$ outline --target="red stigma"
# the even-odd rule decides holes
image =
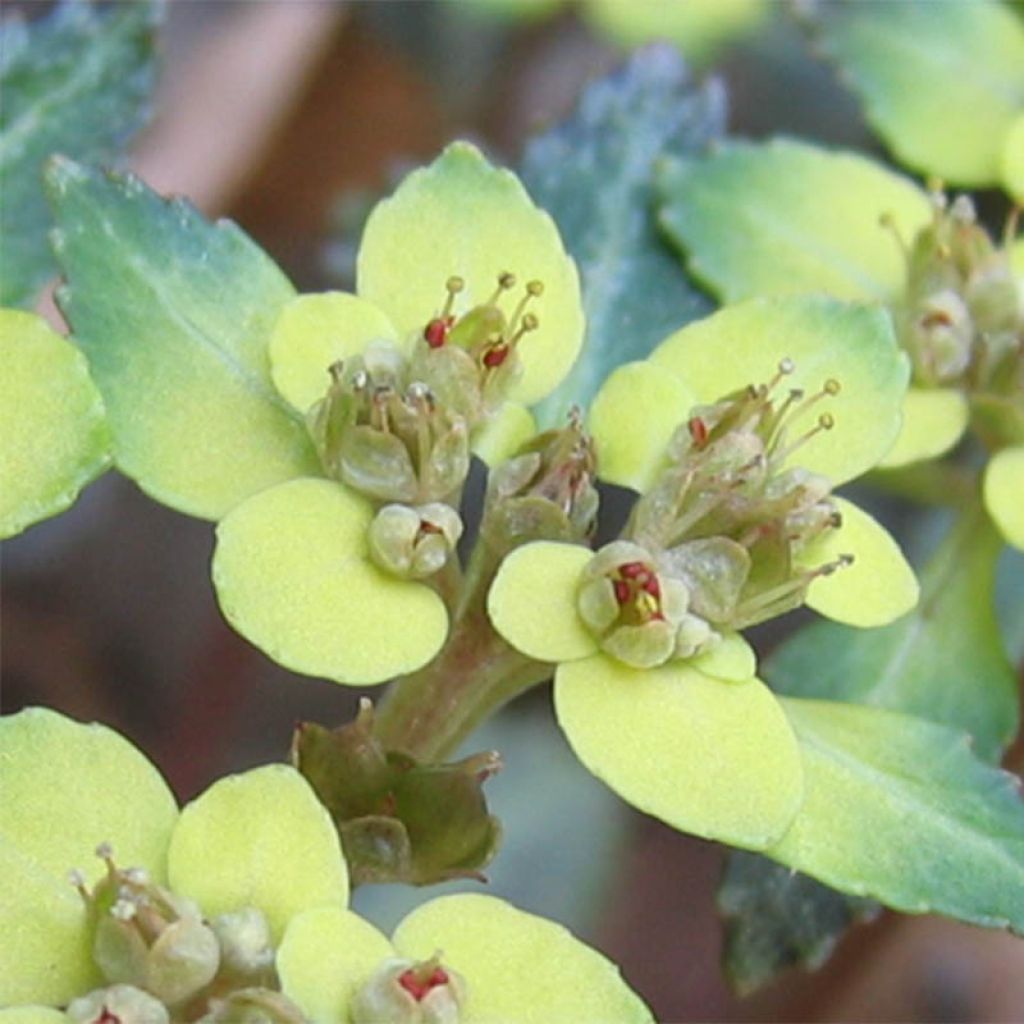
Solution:
[[[508,346],[504,344],[498,344],[484,353],[482,361],[485,367],[490,368],[495,368],[502,365],[508,356],[510,350]]]
[[[100,1014],[96,1019],[94,1024],[121,1024],[120,1018],[114,1014],[104,1005],[101,1010]]]
[[[708,438],[708,428],[704,421],[699,417],[692,417],[688,422],[688,428],[692,439],[694,443],[699,449],[706,445]]]
[[[418,977],[415,969],[411,968],[402,973],[398,979],[399,983],[417,1002],[421,1002],[434,988],[447,984],[449,980],[447,973],[440,967],[436,967],[426,979],[422,980]]]
[[[423,336],[431,348],[436,349],[442,347],[445,343],[454,321],[454,316],[433,318],[424,329]]]

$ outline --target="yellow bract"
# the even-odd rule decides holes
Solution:
[[[447,279],[456,274],[466,283],[455,309],[458,314],[491,298],[499,274],[513,272],[521,285],[534,278],[544,284],[544,294],[533,306],[541,325],[519,343],[524,373],[509,397],[530,406],[552,391],[570,370],[582,343],[584,323],[577,268],[564,249],[556,227],[549,215],[535,206],[514,173],[492,167],[475,147],[466,143],[451,144],[434,163],[407,176],[393,196],[377,205],[368,219],[358,254],[357,292],[387,313],[403,336],[420,332],[443,304]]]
[[[740,683],[724,683],[676,661],[650,670],[633,670],[601,654],[558,666],[554,697],[558,718],[576,754],[586,766],[628,802],[679,829],[746,848],[761,849],[779,840],[797,812],[803,796],[802,771],[797,743],[774,695],[756,677]]]
[[[304,413],[327,392],[330,381],[328,369],[334,362],[347,360],[363,352],[375,340],[396,341],[397,334],[388,317],[374,305],[348,293],[328,292],[298,296],[284,307],[268,343],[272,378],[277,389],[295,408]]]
[[[819,412],[827,411],[834,418],[834,428],[820,434],[796,453],[789,463],[826,476],[836,487],[874,467],[894,443],[900,429],[900,403],[907,385],[910,365],[897,347],[888,314],[879,308],[841,303],[824,297],[781,297],[751,300],[731,306],[672,335],[653,352],[649,360],[658,368],[674,373],[706,404],[735,391],[772,380],[783,357],[792,360],[795,371],[783,381],[782,388],[802,388],[808,396],[819,391],[829,378],[838,382],[841,390],[792,427],[793,436],[813,427]]]
[[[957,443],[967,426],[969,411],[967,400],[961,391],[954,389],[929,390],[910,388],[904,400],[902,426],[894,445],[879,463],[879,468],[893,468],[942,455]]]
[[[77,868],[91,885],[106,870],[94,851],[100,842],[110,843],[120,863],[144,867],[159,884],[165,880],[167,844],[178,814],[172,794],[152,764],[124,738],[101,725],[82,725],[47,709],[33,708],[0,720],[0,902],[0,1005],[40,1002],[60,1006],[93,987],[99,977],[92,961],[84,901],[68,881],[68,871]]]
[[[682,425],[697,399],[684,380],[648,362],[633,362],[619,367],[604,382],[590,409],[588,427],[593,437],[598,457],[598,470],[601,479],[642,492],[653,484],[664,462],[665,450],[676,429]]]
[[[991,459],[985,473],[983,489],[986,508],[1008,542],[1024,551],[1024,445],[1003,449]]]
[[[614,964],[575,938],[565,927],[517,909],[493,896],[462,894],[435,899],[416,909],[400,923],[392,939],[398,954],[419,960],[428,959],[440,949],[444,964],[462,975],[467,984],[468,1000],[460,1024],[550,1024],[573,1021],[591,1024],[627,1024],[653,1021],[649,1010],[628,987]]]
[[[42,318],[26,312],[0,309],[0,521],[0,538],[11,537],[35,522],[61,512],[73,503],[82,487],[98,475],[110,462],[110,438],[101,397],[90,379],[85,358],[75,346],[49,328]]]
[[[585,657],[597,651],[597,643],[576,612],[577,592],[582,571],[594,555],[589,548],[556,542],[538,541],[520,547],[506,557],[488,594],[488,612],[495,627],[508,642],[527,655],[542,661],[555,662]]]
[[[299,672],[350,684],[378,683],[421,667],[438,652],[447,634],[447,613],[439,596],[426,585],[389,577],[368,560],[366,535],[373,513],[369,504],[340,485],[326,480],[303,478],[270,489],[243,502],[219,524],[212,571],[221,609],[234,628],[279,663]]]
[[[293,768],[283,765],[269,765],[219,780],[182,811],[168,850],[168,878],[173,892],[196,900],[208,917],[246,907],[258,907],[266,916],[275,941],[280,941],[290,917],[310,907],[326,903],[344,907],[348,898],[348,876],[335,825],[306,780]]]
[[[819,577],[811,583],[806,602],[809,607],[837,621],[864,628],[885,625],[909,611],[916,605],[919,594],[918,581],[892,536],[869,515],[845,499],[833,497],[843,524],[837,529],[830,529],[798,556],[797,563],[809,570],[845,555],[853,556],[853,564],[838,569],[830,575]]]

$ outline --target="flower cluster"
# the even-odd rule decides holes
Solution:
[[[884,624],[907,612],[917,600],[917,582],[891,537],[869,516],[831,490],[876,464],[896,437],[908,370],[883,312],[819,299],[781,299],[738,304],[675,334],[642,363],[628,364],[613,373],[595,400],[590,418],[602,478],[641,492],[622,538],[592,554],[586,547],[542,541],[521,547],[506,559],[489,594],[489,610],[494,625],[510,643],[531,657],[557,663],[555,693],[558,718],[581,759],[629,801],[688,831],[750,847],[766,847],[783,833],[801,804],[801,769],[796,743],[779,706],[755,675],[755,657],[738,631],[804,603],[837,620],[864,627]]]
[[[424,665],[438,652],[447,634],[448,612],[430,581],[450,563],[463,528],[458,507],[473,452],[493,466],[535,432],[526,408],[553,390],[569,370],[581,344],[583,325],[577,274],[549,217],[534,206],[514,175],[494,169],[468,144],[455,144],[430,167],[415,172],[369,216],[359,253],[357,295],[339,292],[300,296],[283,309],[269,345],[272,377],[281,395],[305,416],[321,460],[323,478],[296,478],[247,499],[220,522],[213,575],[222,609],[235,628],[277,660],[294,670],[353,684],[378,683]]]
[[[128,742],[104,726],[82,725],[43,708],[0,719],[0,779],[5,797],[0,813],[5,860],[0,881],[0,924],[6,939],[0,952],[0,1019],[44,1022],[69,1019],[94,1024],[158,1024],[170,1021],[354,1024],[567,1019],[577,1013],[596,1021],[650,1021],[649,1013],[609,962],[559,927],[487,896],[435,898],[406,918],[390,941],[347,909],[348,875],[331,819],[301,775],[285,765],[270,765],[220,780],[180,811],[157,770]]]

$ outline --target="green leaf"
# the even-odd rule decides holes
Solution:
[[[1024,931],[1024,811],[1017,778],[975,758],[967,735],[920,719],[871,707],[787,698],[782,703],[801,745],[807,790],[804,805],[789,831],[768,855],[829,885],[859,896],[869,896],[905,913],[939,913],[979,925]]]
[[[271,381],[267,345],[277,315],[295,292],[278,268],[237,226],[225,220],[212,225],[184,200],[163,200],[133,177],[105,173],[61,159],[50,164],[47,177],[58,226],[52,242],[67,282],[57,297],[84,351],[104,399],[114,435],[116,464],[157,500],[190,514],[216,520],[251,494],[297,476],[319,474],[319,466],[301,417],[277,392]]]
[[[29,24],[11,16],[0,25],[0,156],[0,229],[4,250],[4,270],[0,287],[0,305],[26,304],[55,269],[45,236],[50,223],[41,177],[43,163],[55,150],[84,161],[112,158],[143,123],[155,78],[154,35],[163,5],[145,0],[99,7],[77,0],[65,0],[50,14]]]
[[[107,467],[110,457],[110,436],[100,396],[89,377],[85,358],[71,343],[50,329],[43,319],[27,312],[0,309],[0,446],[0,539],[10,537],[37,521],[59,513],[71,505],[81,489]]]
[[[698,152],[723,131],[724,105],[721,91],[713,85],[694,87],[678,54],[669,46],[653,46],[638,52],[622,70],[589,86],[573,116],[566,123],[529,143],[520,169],[523,180],[534,199],[552,214],[580,270],[588,333],[584,349],[567,379],[540,406],[541,421],[559,423],[572,403],[587,405],[605,376],[619,364],[644,357],[671,331],[711,310],[710,302],[687,283],[671,253],[659,237],[652,210],[652,174],[655,161],[667,156]]]
[[[850,925],[875,915],[876,905],[871,901],[845,895],[757,854],[733,850],[727,859],[725,873],[717,897],[717,904],[726,926],[723,954],[723,965],[732,986],[741,995],[749,994],[792,965],[814,970],[826,961],[840,937]]]
[[[992,598],[995,569],[1003,545],[991,525],[980,515],[967,517],[947,537],[921,575],[922,595],[916,610],[886,628],[863,631],[822,621],[802,630],[776,650],[763,666],[764,674],[777,690],[794,696],[828,698],[904,711],[974,733],[975,748],[983,758],[995,762],[1016,732],[1019,713],[1015,675],[1004,653]],[[757,863],[733,853],[719,901],[727,918],[726,968],[741,989],[750,990],[793,963],[812,968],[822,963],[846,927],[867,913],[868,905],[791,871],[784,883],[781,868],[762,858]],[[1016,607],[1010,600],[1013,573],[1006,573],[1007,604]]]
[[[844,77],[864,103],[867,119],[900,161],[917,170],[937,175],[956,185],[989,186],[999,181],[1003,148],[1014,117],[1024,108],[1024,26],[1006,6],[992,0],[904,0],[898,3],[834,3],[815,5],[813,18],[824,54],[837,63]]]
[[[980,756],[994,762],[1016,734],[1020,714],[1015,674],[1003,648],[992,597],[996,564],[1002,544],[998,534],[979,512],[964,519],[947,537],[921,574],[921,598],[915,610],[887,627],[862,632],[830,623],[817,623],[801,631],[775,651],[764,666],[765,676],[777,691],[793,696],[855,702],[901,711],[970,732]]]
[[[903,291],[907,265],[900,245],[879,219],[887,214],[902,237],[908,240],[931,219],[931,208],[924,192],[908,180],[859,155],[780,138],[766,143],[729,142],[704,159],[666,162],[661,171],[659,185],[664,204],[660,220],[669,237],[685,251],[690,272],[729,303],[757,295],[822,291],[846,300],[890,301]]]

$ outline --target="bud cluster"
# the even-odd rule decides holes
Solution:
[[[1007,245],[997,246],[978,222],[973,202],[963,194],[950,204],[943,193],[936,190],[933,194],[934,217],[932,223],[920,231],[909,248],[900,240],[907,261],[908,279],[906,293],[896,310],[897,327],[902,345],[910,355],[918,382],[928,386],[960,386],[975,392],[991,392],[1007,395],[1024,391],[1024,293],[1014,276]],[[1006,242],[1015,234],[1015,216],[1007,223]]]
[[[841,525],[827,478],[785,465],[794,453],[817,435],[834,427],[834,419],[818,405],[839,393],[840,383],[830,379],[813,395],[794,388],[778,396],[779,385],[795,368],[787,358],[769,383],[746,388],[710,405],[695,408],[668,445],[665,467],[653,487],[637,502],[625,534],[629,543],[616,542],[600,550],[585,571],[578,594],[579,612],[601,641],[603,649],[638,668],[708,652],[720,641],[721,632],[742,629],[801,605],[812,580],[850,562],[849,555],[809,570],[798,566],[798,555],[825,531]]]
[[[592,440],[584,431],[578,411],[573,410],[566,427],[538,434],[513,457],[492,471],[489,477],[482,528],[488,542],[497,550],[506,551],[526,541],[538,539],[576,541],[589,538],[595,527],[599,501],[598,493],[593,483],[596,463]]]
[[[274,954],[269,925],[261,910],[246,908],[207,921],[194,901],[178,896],[152,881],[142,868],[117,868],[110,847],[103,843],[96,851],[108,869],[90,893],[77,871],[71,877],[88,907],[92,929],[92,957],[107,986],[71,1002],[67,1013],[72,1020],[94,1024],[156,1024],[173,1019],[223,1020],[215,1014],[237,996],[270,1008],[255,1015],[249,1013],[244,1019],[263,1024],[288,1024],[302,1020],[299,1012],[275,989]]]

